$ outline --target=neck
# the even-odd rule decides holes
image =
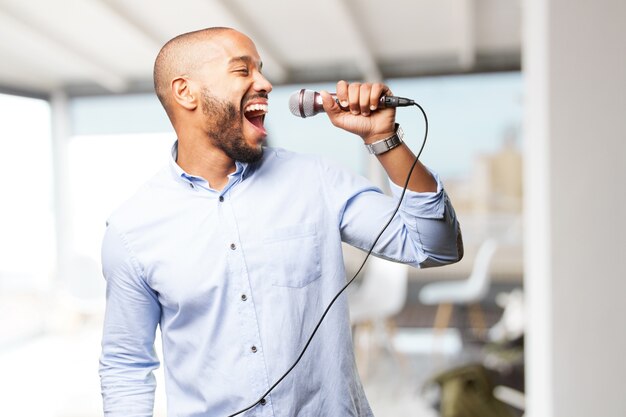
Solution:
[[[186,172],[192,175],[201,177],[208,181],[209,185],[216,190],[222,190],[228,182],[228,175],[233,173],[236,169],[235,161],[229,157],[220,149],[212,145],[205,139],[196,141],[179,138],[177,164]]]

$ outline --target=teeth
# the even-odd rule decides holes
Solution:
[[[244,112],[259,111],[268,112],[268,105],[266,104],[254,104],[247,106],[244,111]]]

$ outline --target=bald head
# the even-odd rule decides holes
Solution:
[[[153,74],[155,91],[167,114],[171,118],[172,106],[170,94],[171,83],[174,78],[181,76],[190,74],[196,68],[202,64],[201,57],[201,53],[207,42],[228,32],[237,32],[233,29],[224,27],[213,27],[179,35],[166,43],[161,49],[155,61]]]

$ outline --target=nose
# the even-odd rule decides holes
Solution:
[[[256,75],[254,83],[254,86],[255,90],[260,92],[262,91],[268,93],[272,91],[272,84],[265,77],[260,71],[256,71]]]

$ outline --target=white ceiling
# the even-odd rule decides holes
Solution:
[[[210,26],[231,26],[248,34],[256,43],[263,60],[266,74],[275,83],[346,79],[377,80],[392,77],[427,74],[516,69],[520,66],[521,13],[519,0],[317,0],[313,1],[245,0],[0,0],[0,90],[45,95],[60,89],[72,94],[114,93],[150,91],[153,61],[162,44],[178,34]]]

